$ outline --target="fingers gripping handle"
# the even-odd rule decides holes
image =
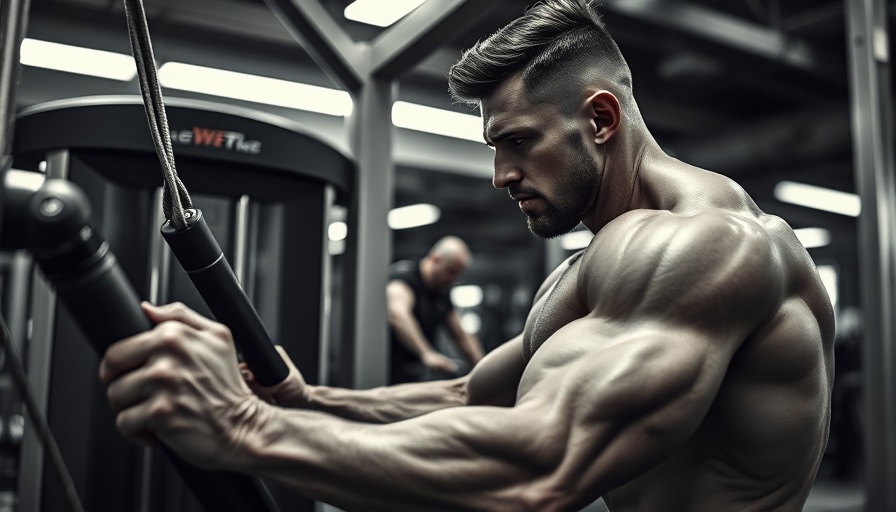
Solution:
[[[42,272],[56,291],[59,299],[83,332],[98,354],[102,355],[112,343],[151,329],[152,325],[142,310],[138,296],[104,240],[89,225],[90,208],[86,196],[75,185],[63,180],[49,180],[24,203],[25,213],[15,212],[24,222],[28,248]],[[279,511],[261,480],[245,475],[220,471],[208,471],[194,467],[163,445],[163,451],[207,512],[216,512],[224,510],[244,512]]]
[[[282,382],[288,375],[289,369],[275,348],[268,333],[251,303],[236,278],[220,247],[207,225],[200,209],[189,209],[187,213],[187,228],[178,232],[168,221],[162,226],[161,233],[218,321],[230,328],[237,347],[260,385],[269,386]]]

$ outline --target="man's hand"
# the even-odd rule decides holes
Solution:
[[[263,387],[255,381],[254,375],[245,363],[240,363],[240,370],[244,380],[255,393],[270,403],[284,407],[297,408],[304,407],[309,404],[312,387],[307,385],[303,377],[283,348],[277,344],[276,348],[289,368],[289,373],[283,381],[273,386]]]
[[[429,369],[435,371],[446,373],[451,373],[457,371],[457,364],[451,359],[438,352],[432,351],[426,351],[421,356],[421,362]]]
[[[224,467],[236,461],[242,443],[261,421],[260,417],[269,406],[255,396],[241,377],[237,366],[236,353],[229,329],[196,313],[182,304],[177,303],[161,307],[143,304],[144,311],[157,327],[113,344],[108,348],[100,366],[100,378],[108,386],[107,393],[110,405],[117,414],[116,425],[126,437],[147,444],[160,440],[188,461],[198,466],[208,468]]]

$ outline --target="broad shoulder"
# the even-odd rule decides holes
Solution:
[[[412,308],[415,302],[415,293],[413,289],[407,281],[398,279],[393,279],[388,282],[386,288],[387,305],[392,308],[399,307],[403,307]]]
[[[781,254],[780,235],[772,232],[766,223],[754,216],[717,209],[709,209],[688,215],[656,210],[637,210],[624,214],[601,229],[583,255],[578,276],[579,289],[590,310],[603,315],[674,318],[688,323],[696,319],[704,323],[707,316],[717,317],[722,324],[732,316],[731,310],[757,321],[774,311],[783,299],[787,277]]]

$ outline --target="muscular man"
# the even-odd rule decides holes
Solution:
[[[507,189],[537,236],[561,235],[581,221],[596,234],[590,245],[551,274],[538,292],[523,333],[487,355],[467,378],[356,391],[304,385],[297,373],[269,393],[280,407],[254,396],[233,365],[234,349],[225,328],[179,306],[146,309],[158,327],[110,347],[100,369],[122,433],[136,439],[156,438],[195,464],[256,474],[282,481],[298,492],[349,510],[416,511],[574,511],[602,495],[612,511],[801,511],[827,443],[832,372],[832,308],[810,258],[785,222],[760,211],[746,193],[728,178],[681,162],[665,154],[649,133],[632,96],[630,71],[589,0],[545,0],[466,52],[449,74],[454,97],[480,105],[486,142],[495,149],[494,186]]]
[[[422,372],[414,370],[424,368],[444,374],[456,372],[458,368],[455,362],[435,349],[432,343],[439,326],[446,326],[452,339],[463,355],[474,365],[482,358],[483,352],[478,339],[462,329],[457,313],[454,309],[448,292],[469,265],[471,257],[468,246],[459,237],[447,236],[436,242],[425,257],[418,261],[403,260],[391,265],[387,288],[387,306],[391,346],[390,369],[390,385],[422,380]]]

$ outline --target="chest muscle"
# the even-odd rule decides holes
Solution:
[[[576,279],[579,261],[571,264],[548,292],[543,295],[534,305],[527,319],[524,331],[523,346],[525,358],[527,362],[543,343],[560,328],[573,321],[586,315],[587,311],[578,298]]]

